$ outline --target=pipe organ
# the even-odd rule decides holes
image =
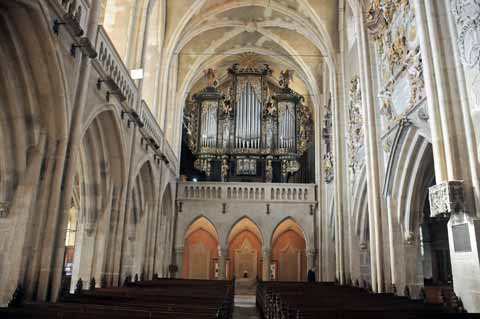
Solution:
[[[263,181],[267,182],[278,181],[287,182],[289,175],[301,168],[298,160],[308,147],[312,129],[311,116],[308,107],[303,104],[304,98],[289,88],[293,70],[282,71],[277,85],[272,78],[272,71],[267,64],[258,69],[252,66],[241,68],[236,64],[229,69],[228,79],[219,86],[215,79],[214,71],[210,69],[205,72],[209,85],[201,91],[193,95],[191,103],[187,103],[184,120],[189,148],[196,157],[195,167],[204,172],[210,180],[255,181]]]

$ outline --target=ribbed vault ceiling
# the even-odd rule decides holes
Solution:
[[[332,65],[333,51],[336,51],[332,35],[336,34],[337,22],[338,0],[197,0],[167,1],[167,43],[171,43],[173,55],[178,57],[177,91],[183,100],[191,93],[196,92],[207,85],[202,76],[204,69],[213,68],[220,79],[226,76],[228,67],[244,58],[246,54],[257,60],[260,65],[268,63],[273,71],[273,78],[278,79],[281,70],[290,69],[295,70],[292,89],[305,96],[307,104],[312,105],[319,104],[315,99],[319,94],[322,84],[322,70],[327,65]],[[173,17],[181,17],[181,21],[173,21]]]

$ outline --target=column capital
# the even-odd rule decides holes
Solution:
[[[228,248],[223,247],[219,247],[218,249],[218,253],[219,257],[227,257],[228,255]]]
[[[464,182],[461,180],[452,180],[448,181],[442,182],[429,188],[429,192],[430,212],[431,217],[435,217],[439,215],[451,214],[455,214],[461,212],[465,212]]]

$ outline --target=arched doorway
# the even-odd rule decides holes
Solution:
[[[447,220],[438,217],[430,218],[429,195],[429,188],[436,184],[435,177],[433,152],[431,143],[424,138],[414,126],[403,133],[403,143],[394,147],[396,160],[392,161],[388,170],[391,174],[387,191],[387,202],[393,212],[391,220],[392,235],[391,244],[393,248],[391,253],[392,275],[392,281],[397,291],[401,294],[408,292],[412,296],[419,296],[423,287],[430,302],[439,302],[440,290],[448,289],[450,292],[443,291],[445,295],[449,295],[451,291],[451,274],[449,257],[447,227]]]
[[[238,280],[249,281],[254,281],[256,278],[261,276],[262,263],[261,262],[262,237],[259,229],[256,224],[252,222],[249,218],[245,217],[237,222],[233,228],[232,228],[228,237],[228,249],[227,272],[226,277],[232,279],[234,275]]]
[[[452,275],[447,228],[448,218],[439,216],[434,218],[430,217],[430,205],[428,195],[424,203],[422,221],[419,228],[420,244],[420,253],[422,257],[424,284],[426,286],[452,286]],[[434,179],[430,186],[436,185]]]
[[[306,242],[304,234],[299,225],[293,220],[293,219],[289,218],[278,225],[272,236],[272,272],[274,279],[281,281],[302,281],[306,280],[307,271]]]
[[[184,248],[182,277],[190,279],[214,279],[218,277],[218,235],[214,226],[209,220],[204,217],[200,217],[195,222],[191,224],[185,234],[184,241]]]

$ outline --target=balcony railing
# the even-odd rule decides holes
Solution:
[[[88,0],[55,0],[59,4],[57,9],[63,11],[58,13],[62,19],[66,18],[68,13],[72,18],[76,20],[80,28],[86,33],[86,29],[90,7]]]
[[[173,166],[176,171],[177,167],[177,166],[179,162],[177,157],[174,152],[170,144],[169,143],[165,143],[164,150],[165,155]]]
[[[149,107],[143,99],[142,101],[140,115],[141,120],[145,126],[141,130],[143,134],[152,137],[158,146],[161,146],[164,140],[164,135],[157,121],[151,112]]]
[[[98,60],[106,74],[108,78],[103,80],[109,86],[113,93],[111,94],[118,95],[119,99],[127,105],[131,109],[138,113],[137,104],[138,92],[137,88],[121,58],[107,34],[105,30],[102,26],[99,26],[96,44],[96,49],[98,53]]]
[[[183,182],[179,184],[178,195],[178,200],[198,200],[241,201],[279,202],[306,203],[315,203],[315,184],[288,184],[266,183],[231,183],[209,182]]]
[[[156,162],[163,156],[176,173],[177,172],[178,160],[170,145],[165,140],[165,136],[152,112],[144,100],[138,102],[139,96],[139,92],[130,74],[104,28],[99,25],[95,47],[98,54],[95,64],[100,67],[103,73],[99,83],[104,83],[108,86],[107,91],[118,97],[121,102],[125,112],[129,113],[138,122],[144,141],[154,149]],[[165,149],[160,149],[163,144]]]

